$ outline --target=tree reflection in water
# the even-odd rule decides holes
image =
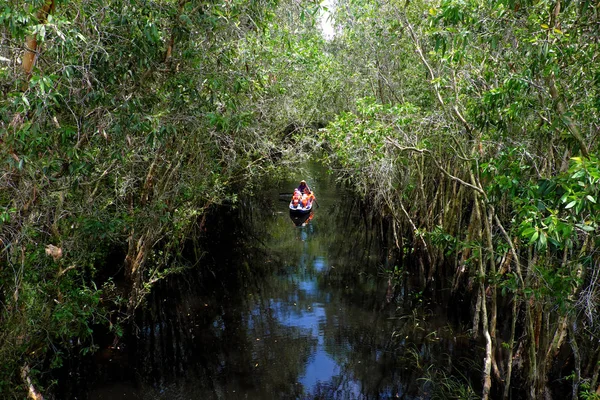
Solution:
[[[429,398],[432,385],[422,378],[453,374],[457,367],[452,358],[458,348],[471,359],[477,346],[455,335],[446,320],[446,306],[427,302],[410,288],[410,279],[403,279],[390,297],[391,281],[385,249],[380,248],[379,230],[366,226],[367,219],[342,201],[341,190],[327,182],[312,180],[321,205],[312,219],[297,227],[289,221],[286,202],[256,209],[239,223],[239,215],[219,214],[210,226],[229,228],[209,232],[206,245],[213,249],[200,272],[167,280],[154,290],[145,309],[138,316],[139,335],[130,339],[127,353],[136,374],[121,374],[122,381],[131,383],[132,398],[171,399],[175,398],[230,399],[310,398],[327,399]],[[90,397],[95,399],[112,398],[123,392],[123,384],[107,374],[109,367],[98,362],[99,377]]]

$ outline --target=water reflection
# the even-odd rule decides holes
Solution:
[[[412,313],[413,306],[424,306],[403,287],[402,296],[390,294],[389,266],[373,239],[374,231],[365,226],[363,215],[358,215],[338,200],[346,197],[328,180],[310,179],[311,185],[319,196],[320,207],[299,225],[290,223],[287,202],[274,202],[273,209],[263,208],[261,214],[255,212],[246,219],[254,222],[244,227],[233,227],[228,220],[215,225],[231,227],[226,232],[230,237],[215,237],[214,248],[228,244],[213,259],[214,267],[204,270],[199,277],[177,277],[163,283],[150,297],[148,305],[139,317],[140,332],[130,339],[126,354],[134,368],[128,368],[116,379],[107,372],[120,368],[114,363],[98,360],[96,367],[96,383],[89,397],[93,399],[133,398],[154,399],[331,399],[429,398],[425,387],[417,381],[425,374],[425,363],[440,363],[453,368],[445,355],[461,344],[451,339],[452,333],[444,330],[447,321],[443,318],[426,326],[421,311]],[[295,180],[274,192],[280,192],[291,186]]]
[[[249,336],[255,338],[251,351],[257,374],[282,374],[291,367],[292,373],[286,375],[293,380],[293,389],[283,395],[300,398],[365,398],[392,394],[394,385],[372,387],[363,383],[375,379],[381,383],[384,374],[389,375],[391,365],[381,368],[381,362],[393,362],[393,357],[386,358],[381,356],[386,351],[385,344],[390,341],[391,323],[387,317],[394,315],[394,307],[384,311],[385,289],[376,275],[367,275],[364,271],[377,271],[377,249],[372,249],[363,241],[366,237],[360,229],[351,229],[361,225],[355,216],[350,219],[340,211],[335,199],[341,197],[321,187],[319,200],[322,205],[309,220],[297,227],[288,225],[283,217],[270,220],[269,231],[273,233],[266,244],[278,272],[260,281],[246,303],[250,312],[246,327]],[[366,348],[361,352],[378,352],[379,356],[360,358],[353,356],[360,347]],[[360,297],[375,299],[377,306],[373,307],[373,301],[355,301],[347,296],[353,293]],[[243,394],[249,398],[261,398],[261,394],[253,390],[248,390]],[[281,342],[285,343],[283,353],[270,345]],[[355,275],[352,279],[340,280],[343,274]],[[283,356],[286,363],[282,364],[277,361]],[[279,395],[272,393],[266,398],[275,398]],[[301,356],[289,357],[297,351]],[[258,269],[270,268],[259,264]],[[345,226],[339,219],[350,223]],[[292,360],[296,365],[285,364]]]

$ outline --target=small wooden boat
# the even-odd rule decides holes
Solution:
[[[295,225],[299,227],[304,226],[307,222],[311,220],[314,215],[314,213],[313,212],[301,213],[294,213],[291,209],[290,212],[290,218]]]
[[[312,195],[312,201],[309,201],[306,207],[303,207],[301,203],[294,205],[294,198],[293,196],[289,204],[290,216],[294,221],[295,223],[301,220],[305,220],[311,215],[313,204],[316,204],[316,198]],[[296,191],[300,191],[297,188]],[[311,193],[310,191],[307,193]]]

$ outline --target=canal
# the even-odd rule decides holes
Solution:
[[[362,212],[356,200],[318,167],[311,167],[308,174],[292,178],[265,192],[264,199],[241,200],[245,205],[216,217],[206,226],[212,226],[203,241],[207,251],[199,257],[199,265],[184,274],[169,277],[155,288],[136,318],[133,331],[121,338],[99,344],[101,349],[73,386],[86,387],[85,391],[70,390],[90,399],[333,399],[430,398],[434,380],[442,377],[469,395],[465,383],[469,377],[461,372],[480,366],[453,360],[456,351],[468,356],[479,345],[456,333],[456,322],[450,323],[443,296],[428,300],[411,282],[410,273],[401,265],[395,265],[386,248],[382,227]],[[305,178],[316,194],[318,203],[310,220],[297,227],[290,218],[286,193],[290,192],[300,178]]]

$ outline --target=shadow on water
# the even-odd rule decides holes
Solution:
[[[458,349],[473,360],[474,343],[454,333],[447,321],[445,305],[426,301],[412,286],[400,267],[395,269],[379,244],[378,230],[365,225],[366,219],[350,194],[335,186],[320,169],[313,168],[314,178],[307,177],[321,205],[310,218],[298,224],[290,218],[287,202],[277,200],[277,192],[288,191],[296,182],[288,182],[281,188],[274,188],[266,194],[266,201],[253,202],[240,210],[219,213],[209,225],[214,227],[205,244],[210,251],[202,261],[204,266],[184,276],[170,277],[153,290],[146,306],[136,316],[137,329],[111,350],[100,351],[89,369],[87,395],[88,399],[332,399],[429,398],[427,378],[433,369],[449,375],[460,365],[451,356]]]
[[[295,226],[299,227],[304,226],[309,222],[311,221],[314,216],[314,212],[312,211],[307,213],[303,213],[299,214],[291,211],[289,213],[291,219]]]

